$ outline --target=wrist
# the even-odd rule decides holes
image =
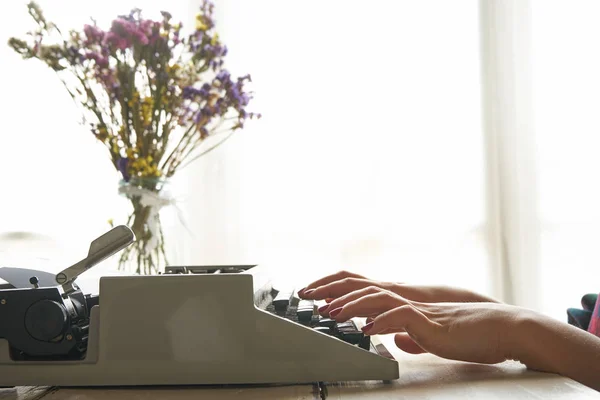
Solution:
[[[515,307],[511,307],[514,313],[510,317],[505,325],[505,336],[506,340],[504,345],[505,355],[507,359],[519,361],[525,364],[531,363],[533,359],[537,357],[536,350],[531,341],[531,338],[536,336],[536,332],[539,328],[535,313],[530,312],[530,310],[522,309]]]
[[[542,314],[526,309],[515,307],[516,312],[510,327],[507,336],[509,343],[509,350],[507,354],[507,358],[519,361],[530,369],[542,372],[560,373],[561,362],[565,360],[564,356],[559,349],[564,345],[565,336],[560,331],[567,325],[554,320]]]
[[[543,372],[554,373],[568,377],[595,389],[600,391],[600,383],[598,379],[600,375],[600,338],[586,331],[530,310],[514,307],[512,312],[514,316],[506,334],[508,347],[507,346],[506,358],[519,361],[531,369]]]

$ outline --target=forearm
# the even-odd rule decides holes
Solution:
[[[596,390],[600,390],[600,338],[583,330],[545,316],[531,312],[526,312],[518,321],[512,335],[513,342],[510,347],[514,349],[514,353],[510,358],[518,359],[529,368],[540,371],[556,373],[568,377]]]

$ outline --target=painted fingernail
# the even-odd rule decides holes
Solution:
[[[367,332],[368,331],[373,327],[374,323],[375,322],[371,322],[367,324],[362,327],[361,329],[363,332]]]
[[[314,292],[315,289],[310,289],[306,291],[302,294],[306,296],[306,295],[310,295],[313,291]]]
[[[326,304],[318,308],[318,312],[320,313],[324,313],[330,308],[330,304]]]
[[[342,310],[342,307],[338,307],[340,308],[333,309],[333,310],[329,312],[329,316],[333,318],[334,317],[339,314]]]

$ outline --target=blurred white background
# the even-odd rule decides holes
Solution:
[[[568,304],[576,304],[582,292],[599,293],[600,279],[600,178],[600,112],[600,52],[595,50],[600,34],[597,18],[600,14],[600,2],[589,0],[566,1],[560,0],[532,1],[532,52],[536,155],[539,178],[539,222],[541,230],[540,264],[542,268],[538,283],[543,290],[546,309],[556,312]]]
[[[218,149],[183,171],[177,182],[190,235],[182,228],[171,239],[174,263],[267,263],[300,281],[344,268],[381,278],[410,282],[443,283],[467,287],[565,319],[565,308],[577,305],[583,293],[600,291],[599,226],[600,128],[596,110],[600,108],[600,53],[595,50],[600,39],[600,3],[593,0],[472,1],[321,1],[217,0],[216,5],[217,28],[229,51],[226,63],[234,75],[252,74],[255,98],[250,107],[264,115]],[[89,241],[107,230],[109,217],[122,222],[127,204],[117,193],[118,177],[102,147],[78,122],[78,113],[57,78],[41,63],[22,61],[7,45],[1,45],[0,154],[2,181],[0,203],[0,233],[29,232],[45,236],[49,245],[31,247],[24,256],[48,258],[47,268],[61,268],[85,255]],[[197,9],[196,0],[39,1],[48,18],[64,26],[80,27],[93,15],[101,25],[137,6],[149,16],[164,8],[189,26]],[[0,42],[21,35],[32,26],[23,0],[5,3],[6,22],[0,25]],[[0,260],[13,263],[18,248],[12,235],[0,243]],[[114,258],[100,267],[103,272],[115,267]]]

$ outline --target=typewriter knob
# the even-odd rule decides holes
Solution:
[[[37,276],[32,276],[29,280],[30,284],[32,284],[34,288],[39,288],[39,280]]]
[[[66,309],[60,304],[51,300],[41,300],[30,306],[25,315],[25,326],[30,335],[37,340],[46,341],[51,341],[61,335],[65,330],[67,326],[68,316]]]

